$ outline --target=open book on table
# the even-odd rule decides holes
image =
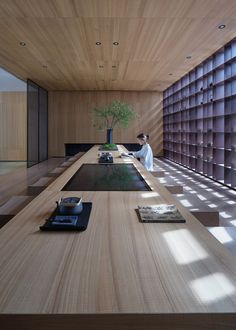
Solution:
[[[141,222],[150,222],[175,223],[179,223],[186,222],[185,220],[177,208],[176,205],[170,204],[156,204],[158,205],[146,206],[138,206],[138,207],[137,211]]]

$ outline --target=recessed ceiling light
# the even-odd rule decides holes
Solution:
[[[190,56],[186,56],[186,59],[191,59],[193,57],[189,55]]]
[[[101,42],[96,42],[96,45],[101,45]]]
[[[223,29],[227,26],[224,24],[222,24],[218,26],[218,29]]]
[[[25,44],[27,43],[23,42],[18,43],[21,45],[19,46],[25,47],[27,45]]]
[[[119,46],[119,42],[113,42],[113,45],[117,46],[118,44]]]
[[[99,68],[104,68],[104,66],[103,65],[99,65]]]

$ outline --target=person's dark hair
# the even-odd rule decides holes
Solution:
[[[140,139],[146,141],[149,139],[149,135],[148,134],[140,133],[137,137],[137,139]]]

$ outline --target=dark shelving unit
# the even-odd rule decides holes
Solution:
[[[164,157],[228,186],[235,189],[236,187],[236,39],[234,39],[188,73],[164,91],[163,108],[164,140]]]

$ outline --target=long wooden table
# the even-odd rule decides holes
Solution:
[[[70,167],[5,226],[0,231],[0,329],[7,329],[58,329],[180,329],[232,329],[236,324],[236,266],[235,257],[204,228],[199,221],[171,195],[162,184],[136,160],[118,158],[124,148],[119,145],[119,152],[113,152],[115,163],[133,162],[153,191],[118,192],[114,191],[77,192],[61,191],[62,188],[83,163],[97,163],[98,147],[94,147]],[[88,227],[85,232],[40,232],[39,227],[55,208],[55,202],[62,196],[80,196],[85,201],[91,201],[93,206]],[[151,205],[161,203],[175,203],[182,214],[186,219],[186,223],[176,224],[144,224],[139,222],[135,210],[138,205]]]

